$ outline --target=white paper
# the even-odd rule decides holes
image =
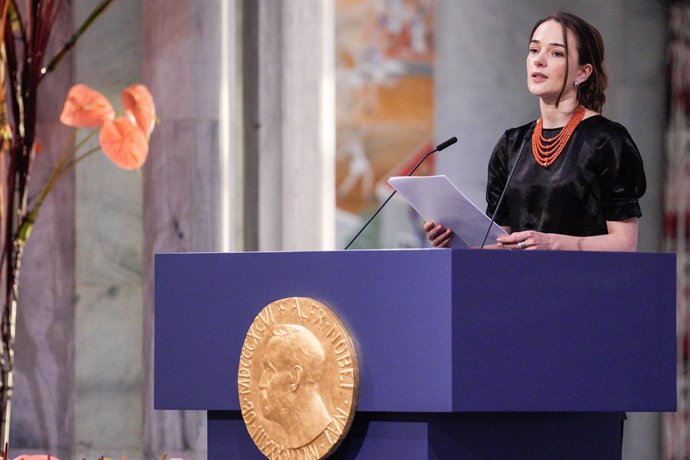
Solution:
[[[391,177],[388,181],[407,201],[423,219],[435,222],[453,230],[456,236],[450,241],[450,248],[480,247],[491,222],[490,218],[464,195],[444,174],[436,176],[419,176],[411,177],[405,176]],[[494,244],[498,236],[507,234],[501,227],[493,223],[485,244]]]

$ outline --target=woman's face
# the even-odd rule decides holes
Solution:
[[[554,20],[548,20],[537,27],[531,39],[526,63],[528,88],[531,93],[541,98],[548,103],[555,103],[563,87],[564,77],[566,81],[565,88],[561,100],[577,97],[577,89],[572,82],[578,80],[581,84],[589,74],[585,66],[578,66],[579,54],[577,49],[578,43],[572,33],[568,30],[568,44],[569,56],[566,58],[566,52],[563,40],[563,29],[561,24]],[[566,59],[568,60],[568,75],[566,75]]]

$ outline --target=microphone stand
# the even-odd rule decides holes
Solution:
[[[497,204],[491,219],[491,221],[483,239],[480,249],[483,249],[491,229],[494,223],[496,216],[505,196],[510,182],[518,164],[522,156],[525,144],[524,138],[517,158],[509,174],[504,187],[500,196]]]
[[[437,145],[435,149],[425,154],[422,158],[406,176],[411,176],[426,159],[432,154],[440,151],[457,142],[457,137],[453,137],[438,145]],[[394,190],[383,203],[368,220],[344,248],[344,250],[348,250],[353,243],[372,221],[397,192],[397,190]]]

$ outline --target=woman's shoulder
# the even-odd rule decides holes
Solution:
[[[597,114],[582,120],[578,128],[586,133],[595,137],[599,137],[603,136],[614,139],[626,139],[631,137],[627,129],[622,124],[604,117],[603,115]]]
[[[494,157],[509,155],[520,150],[522,145],[530,139],[535,125],[536,121],[533,121],[524,125],[514,128],[507,129],[502,135],[497,142],[492,155]]]
[[[589,150],[592,154],[596,153],[602,164],[606,164],[611,161],[615,162],[624,161],[628,164],[639,164],[642,169],[642,161],[640,152],[634,140],[626,128],[622,124],[607,118],[601,115],[596,115],[583,120],[576,130],[576,135],[580,140],[582,146],[592,146]]]
[[[516,127],[507,129],[502,136],[507,139],[515,139],[523,137],[526,135],[531,135],[532,132],[536,123],[536,119],[523,125]]]
[[[530,139],[536,123],[536,119],[523,125],[505,130],[497,143],[497,147],[503,146],[505,148],[516,147],[523,144],[524,141]]]

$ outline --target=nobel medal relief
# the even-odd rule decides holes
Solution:
[[[358,366],[352,339],[342,323],[328,307],[311,298],[296,297],[278,300],[268,305],[258,314],[249,328],[241,352],[238,374],[238,391],[242,415],[247,429],[256,446],[270,459],[324,458],[334,452],[347,433],[355,413],[359,382]]]

